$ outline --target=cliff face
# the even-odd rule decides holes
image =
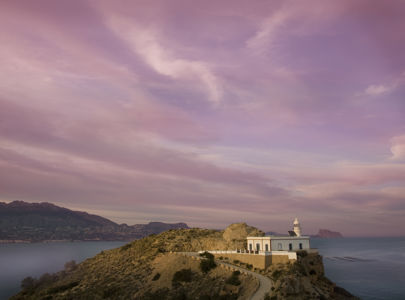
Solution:
[[[265,271],[266,275],[273,279],[274,283],[274,287],[272,296],[276,299],[283,300],[295,300],[318,299],[334,299],[338,300],[351,299],[359,299],[342,288],[339,287],[324,276],[324,268],[321,255],[315,254],[308,254],[304,251],[299,253],[297,262],[292,264],[278,265],[274,265]]]
[[[156,234],[171,229],[188,228],[187,224],[183,223],[168,224],[159,222],[152,222],[148,224],[140,224],[129,226],[125,224],[120,225],[100,216],[89,214],[85,212],[74,211],[48,203],[29,203],[21,201],[16,201],[9,203],[4,203],[0,202],[0,240],[21,240],[33,242],[48,240],[129,240],[144,237],[150,234]]]
[[[25,278],[23,291],[10,299],[159,299],[163,300],[180,299],[248,299],[254,293],[258,283],[253,277],[242,274],[235,274],[228,270],[210,265],[203,267],[201,262],[172,252],[189,252],[226,247],[238,248],[240,242],[253,232],[260,234],[258,230],[245,224],[233,224],[224,231],[200,229],[185,229],[171,230],[132,242],[120,248],[102,252],[78,265],[68,264],[64,270],[56,274],[47,274],[38,279]],[[255,270],[274,280],[274,288],[270,299],[352,299],[349,293],[346,298],[340,298],[339,290],[329,280],[324,277],[322,259],[319,255],[307,255],[302,251],[296,263],[273,265],[265,271]]]

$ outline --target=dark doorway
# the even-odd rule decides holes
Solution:
[[[265,251],[267,251],[268,253],[269,249],[268,244],[266,244],[265,247]]]
[[[291,252],[292,248],[293,250],[292,243],[289,243],[289,249]]]
[[[303,248],[303,247],[302,243],[299,243],[299,249],[302,250]]]

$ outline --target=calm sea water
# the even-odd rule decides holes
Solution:
[[[390,300],[405,300],[405,237],[401,238],[354,238],[332,239],[311,239],[311,247],[318,248],[323,257],[326,275],[331,280],[355,295],[362,299],[369,300],[385,299]]]
[[[44,273],[53,273],[63,269],[65,262],[73,260],[80,262],[95,255],[103,250],[115,248],[123,245],[126,242],[55,242],[51,243],[15,244],[0,244],[0,300],[6,299],[15,294],[20,290],[20,284],[22,279],[28,276],[38,277]]]
[[[320,253],[324,258],[325,271],[328,278],[364,300],[375,300],[379,299],[396,300],[405,300],[405,238],[345,238],[341,239],[311,239],[311,246],[319,249]],[[32,244],[0,244],[0,300],[6,299],[19,291],[21,280],[28,276],[38,277],[46,272],[51,273],[63,269],[65,262],[72,260],[79,262],[104,250],[119,247],[125,242],[60,242],[62,243]]]

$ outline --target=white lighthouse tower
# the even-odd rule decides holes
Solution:
[[[298,238],[299,237],[301,236],[301,229],[300,224],[297,218],[295,218],[293,225],[293,230]]]

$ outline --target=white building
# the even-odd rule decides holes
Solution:
[[[277,251],[289,251],[306,250],[310,249],[310,236],[301,236],[301,228],[297,218],[295,218],[293,227],[293,231],[289,231],[290,235],[288,236],[275,236],[253,237],[247,237],[247,250],[250,252],[255,252],[259,253]]]

